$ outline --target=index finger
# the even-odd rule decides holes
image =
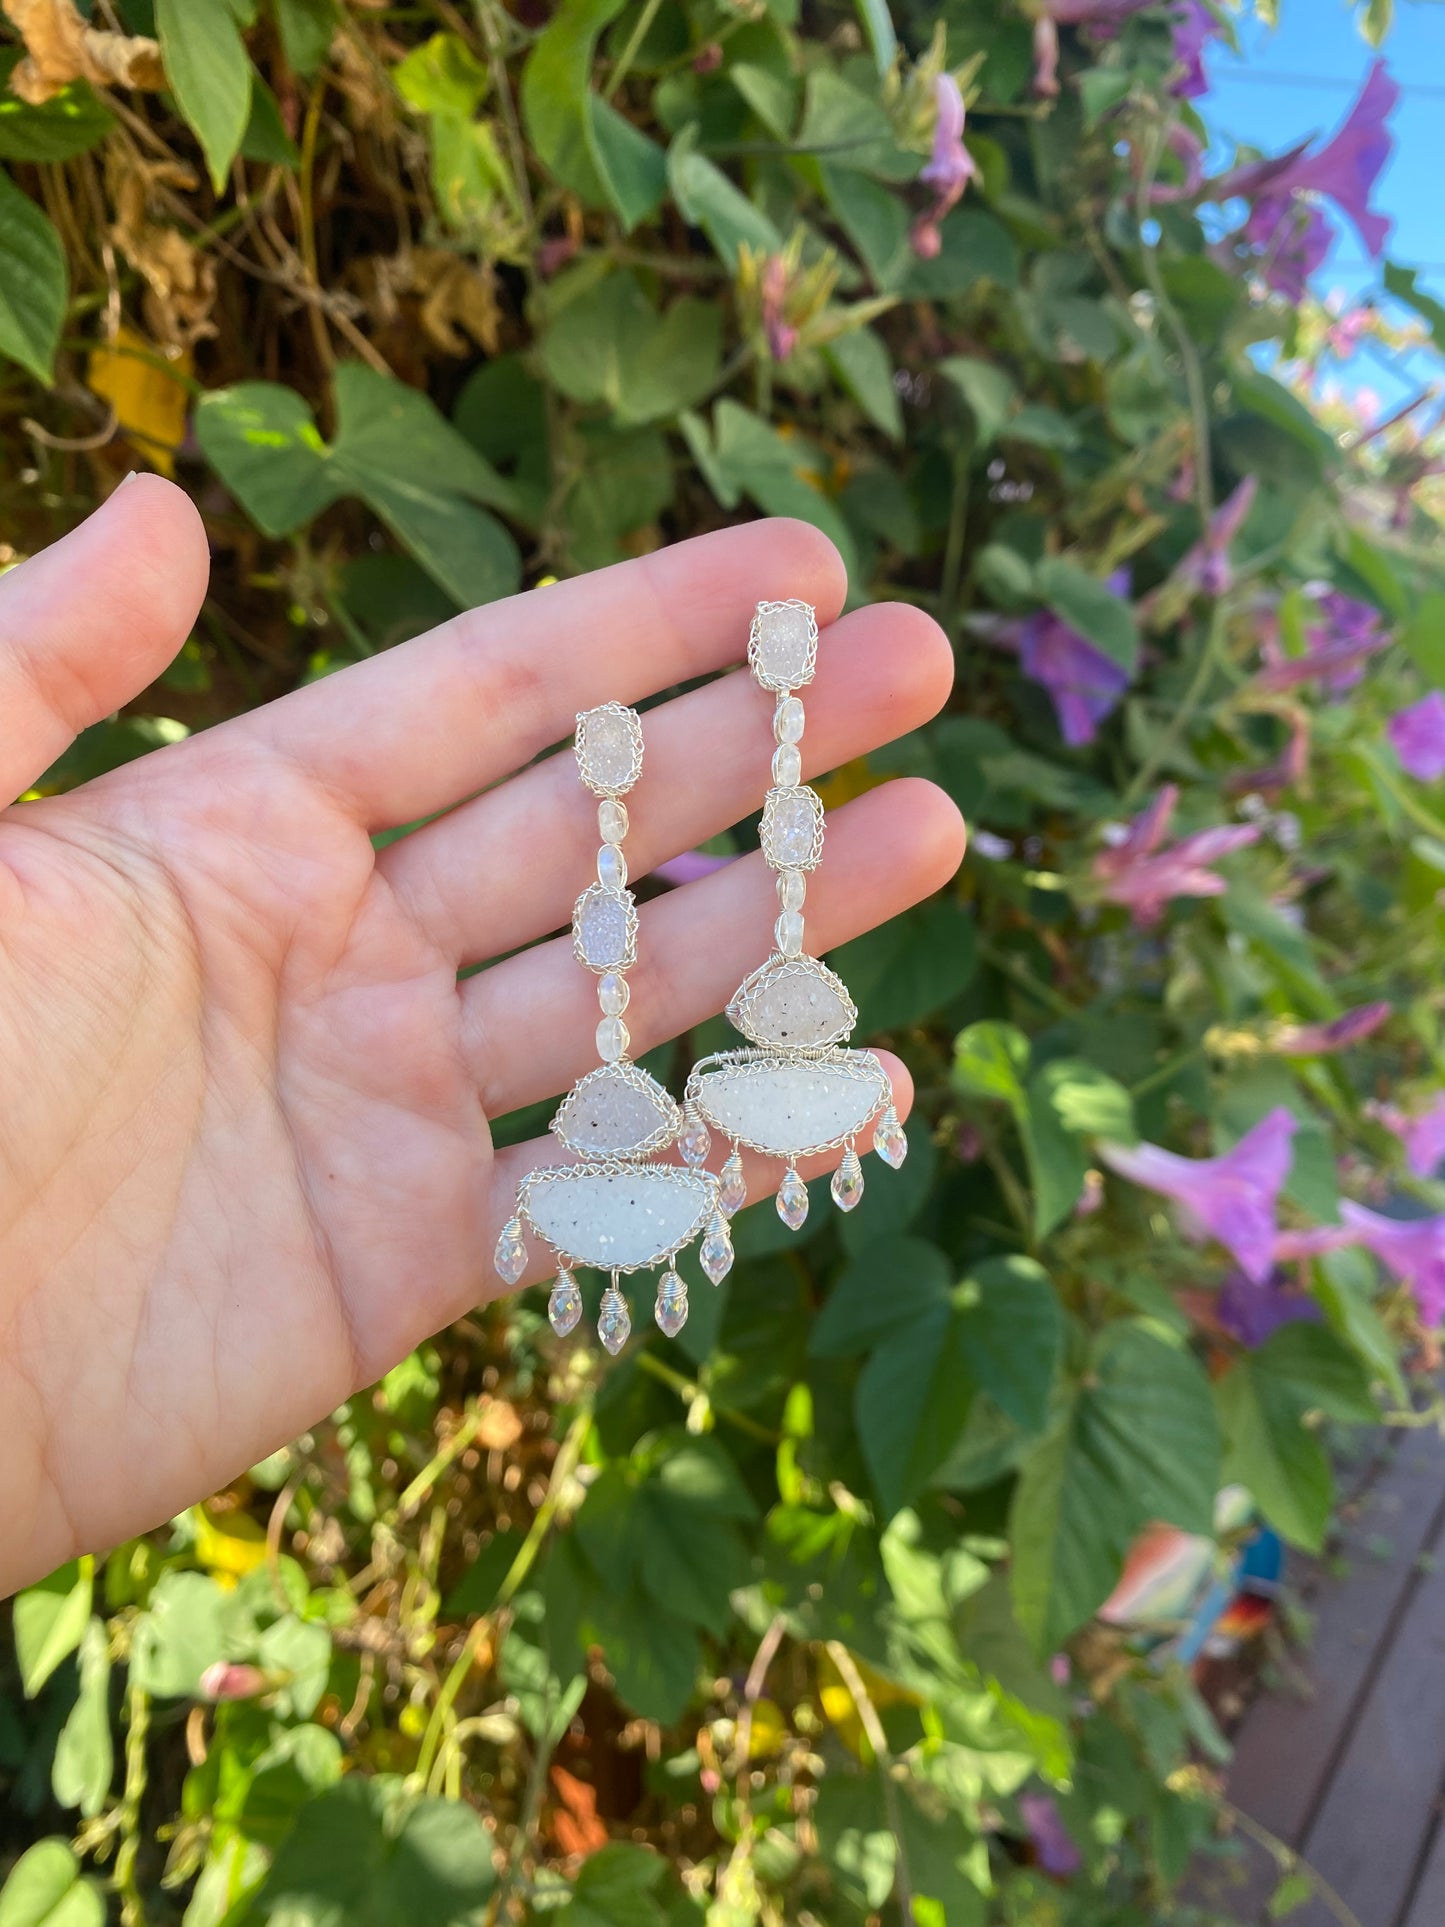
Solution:
[[[753,608],[759,600],[797,597],[814,605],[822,623],[838,615],[846,593],[845,567],[831,541],[806,522],[771,519],[715,531],[634,560],[469,611],[412,642],[293,693],[227,728],[263,731],[270,746],[308,770],[373,830],[403,824],[447,807],[515,770],[570,733],[577,713],[611,699],[630,704],[743,657]]]

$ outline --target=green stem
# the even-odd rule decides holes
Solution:
[[[147,1781],[146,1743],[149,1725],[149,1702],[147,1694],[132,1681],[128,1686],[126,1705],[128,1726],[125,1753],[125,1781],[118,1817],[120,1841],[113,1878],[114,1889],[120,1898],[122,1927],[145,1927],[146,1913],[135,1870],[141,1837],[141,1805]]]
[[[957,638],[958,608],[967,522],[969,457],[967,453],[955,457],[950,513],[941,578],[939,612],[944,628],[952,639]]]
[[[1131,809],[1150,788],[1192,722],[1217,666],[1217,658],[1226,632],[1226,608],[1217,600],[1212,609],[1204,646],[1188,690],[1169,723],[1126,791],[1123,800],[1125,810]]]
[[[1078,1016],[1078,1009],[1058,992],[1035,976],[1029,968],[1010,953],[985,940],[979,940],[978,953],[981,958],[1010,978],[1030,996],[1062,1018],[1073,1019]]]
[[[605,92],[605,98],[611,101],[619,91],[645,38],[653,23],[660,8],[661,0],[647,0],[636,24],[623,49]]]
[[[1196,1044],[1168,1060],[1129,1089],[1129,1094],[1135,1101],[1150,1094],[1157,1088],[1168,1083],[1183,1069],[1206,1054],[1203,1044]]]
[[[1145,228],[1157,222],[1151,198],[1165,139],[1163,124],[1157,124],[1151,133],[1136,200],[1136,216],[1144,275],[1158,310],[1172,334],[1183,367],[1194,439],[1194,487],[1203,533],[1207,534],[1214,510],[1208,402],[1202,369],[1193,341],[1167,291],[1159,265],[1156,245],[1145,238]]]

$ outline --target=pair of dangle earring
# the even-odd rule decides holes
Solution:
[[[753,1048],[718,1052],[693,1066],[681,1109],[657,1080],[629,1060],[627,971],[636,961],[638,921],[621,846],[629,824],[624,798],[641,775],[643,744],[638,714],[613,702],[578,716],[575,750],[581,780],[600,799],[597,880],[578,897],[573,916],[573,954],[599,979],[598,1065],[562,1101],[549,1128],[581,1162],[531,1171],[519,1185],[516,1211],[497,1242],[496,1269],[509,1284],[518,1282],[526,1268],[525,1230],[529,1229],[557,1254],[560,1268],[549,1298],[549,1319],[561,1336],[576,1328],[584,1307],[572,1270],[583,1265],[611,1273],[599,1311],[598,1337],[613,1355],[627,1342],[631,1322],[619,1275],[665,1264],[656,1299],[656,1323],[670,1337],[680,1332],[687,1316],[687,1288],[673,1261],[699,1236],[701,1268],[716,1285],[734,1261],[728,1220],[746,1201],[743,1147],[784,1162],[776,1203],[782,1222],[797,1230],[807,1218],[809,1195],[797,1167],[801,1159],[843,1151],[830,1188],[837,1206],[850,1212],[863,1196],[864,1178],[855,1140],[873,1124],[872,1147],[896,1170],[908,1152],[887,1073],[873,1052],[845,1047],[859,1015],[841,978],[804,950],[806,885],[822,858],[825,814],[820,796],[801,782],[802,701],[798,694],[815,676],[819,633],[811,606],[792,600],[757,605],[747,657],[755,681],[774,698],[772,784],[764,801],[760,837],[764,858],[778,876],[773,954],[744,980],[726,1009],[729,1020]],[[727,1139],[730,1151],[719,1177],[704,1169],[714,1130]],[[676,1142],[683,1164],[662,1161],[657,1155]]]
[[[549,1296],[549,1320],[561,1336],[574,1330],[584,1307],[573,1269],[584,1265],[610,1274],[599,1311],[598,1336],[614,1356],[627,1341],[632,1323],[619,1276],[662,1264],[655,1309],[657,1324],[669,1337],[681,1330],[688,1312],[686,1285],[672,1261],[701,1234],[702,1267],[717,1284],[734,1261],[731,1240],[719,1200],[720,1183],[683,1144],[682,1166],[657,1156],[685,1134],[682,1110],[661,1084],[629,1058],[630,1036],[624,1019],[631,998],[626,974],[637,961],[638,920],[622,846],[629,826],[625,797],[640,778],[644,747],[636,711],[611,702],[577,716],[575,754],[581,780],[598,800],[597,879],[580,893],[573,910],[573,954],[596,978],[601,1013],[595,1038],[601,1063],[581,1078],[559,1107],[548,1128],[580,1162],[532,1171],[519,1184],[515,1216],[503,1227],[495,1255],[496,1270],[507,1283],[518,1283],[527,1265],[525,1233],[528,1228],[558,1256],[559,1270]]]

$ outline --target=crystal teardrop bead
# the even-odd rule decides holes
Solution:
[[[631,1331],[631,1320],[626,1300],[617,1285],[611,1284],[604,1292],[600,1307],[597,1330],[600,1341],[610,1355],[616,1356],[626,1343]]]
[[[726,1219],[717,1211],[710,1221],[699,1249],[699,1257],[703,1270],[714,1285],[718,1285],[731,1269],[735,1257]]]
[[[691,1109],[687,1112],[683,1131],[678,1141],[680,1155],[685,1163],[693,1167],[701,1166],[705,1161],[711,1148],[711,1139],[706,1125],[696,1111]]]
[[[675,1270],[670,1270],[660,1278],[655,1307],[655,1320],[659,1329],[668,1337],[676,1337],[685,1325],[688,1313],[687,1289],[685,1282]]]
[[[789,1168],[776,1195],[776,1206],[778,1214],[783,1223],[793,1230],[800,1229],[808,1216],[809,1196],[806,1186],[795,1169]]]
[[[860,1161],[856,1152],[849,1148],[833,1175],[830,1188],[832,1197],[838,1208],[845,1212],[851,1212],[862,1198],[864,1187],[864,1178]]]
[[[788,695],[780,698],[775,710],[774,721],[775,740],[779,744],[799,744],[804,732],[805,714],[803,702],[796,696]]]
[[[527,1256],[520,1220],[514,1217],[505,1224],[497,1242],[494,1257],[495,1270],[507,1284],[517,1284],[526,1269]]]
[[[801,777],[801,752],[795,744],[786,742],[779,745],[774,754],[771,766],[773,783],[782,788],[791,788],[799,784]]]
[[[878,1155],[895,1170],[901,1167],[907,1157],[908,1143],[894,1107],[890,1105],[885,1111],[874,1132],[873,1145]]]
[[[570,1273],[564,1268],[559,1271],[550,1293],[548,1303],[548,1316],[550,1324],[558,1336],[564,1337],[574,1330],[582,1315],[583,1303],[580,1291]]]
[[[619,800],[611,798],[605,798],[599,802],[598,811],[599,834],[604,842],[610,844],[620,844],[626,837],[629,827],[629,817],[626,805]]]
[[[606,1063],[616,1063],[626,1055],[630,1042],[630,1035],[626,1026],[620,1017],[604,1016],[597,1025],[596,1044],[599,1056]]]
[[[747,1195],[743,1164],[740,1153],[734,1150],[722,1168],[719,1204],[721,1210],[729,1219],[745,1204]]]
[[[620,847],[612,842],[604,842],[598,851],[597,862],[597,874],[599,883],[605,888],[615,890],[623,889],[628,881],[628,869],[626,859]]]
[[[608,971],[598,979],[599,1004],[604,1015],[611,1017],[621,1017],[626,1010],[630,1000],[630,989],[625,977],[616,972]]]

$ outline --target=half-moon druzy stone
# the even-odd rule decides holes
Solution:
[[[727,1137],[769,1155],[791,1159],[841,1145],[857,1133],[888,1102],[890,1086],[880,1063],[870,1052],[836,1050],[811,1058],[774,1057],[762,1051],[703,1061],[689,1083],[689,1098],[708,1123]]]
[[[563,1101],[549,1127],[564,1144],[585,1156],[612,1157],[647,1155],[671,1141],[682,1127],[679,1107],[655,1078],[635,1065],[608,1063],[587,1074]]]
[[[618,1169],[585,1164],[533,1172],[521,1182],[518,1206],[542,1238],[569,1262],[605,1269],[633,1270],[658,1263],[682,1248],[698,1234],[716,1207],[717,1180],[707,1173],[667,1164],[642,1164]]]
[[[841,979],[822,962],[806,956],[791,958],[775,956],[753,973],[741,987],[726,1011],[730,1021],[753,1043],[795,1049],[815,1049],[840,1042],[850,1034],[857,1020],[857,1010]]]

